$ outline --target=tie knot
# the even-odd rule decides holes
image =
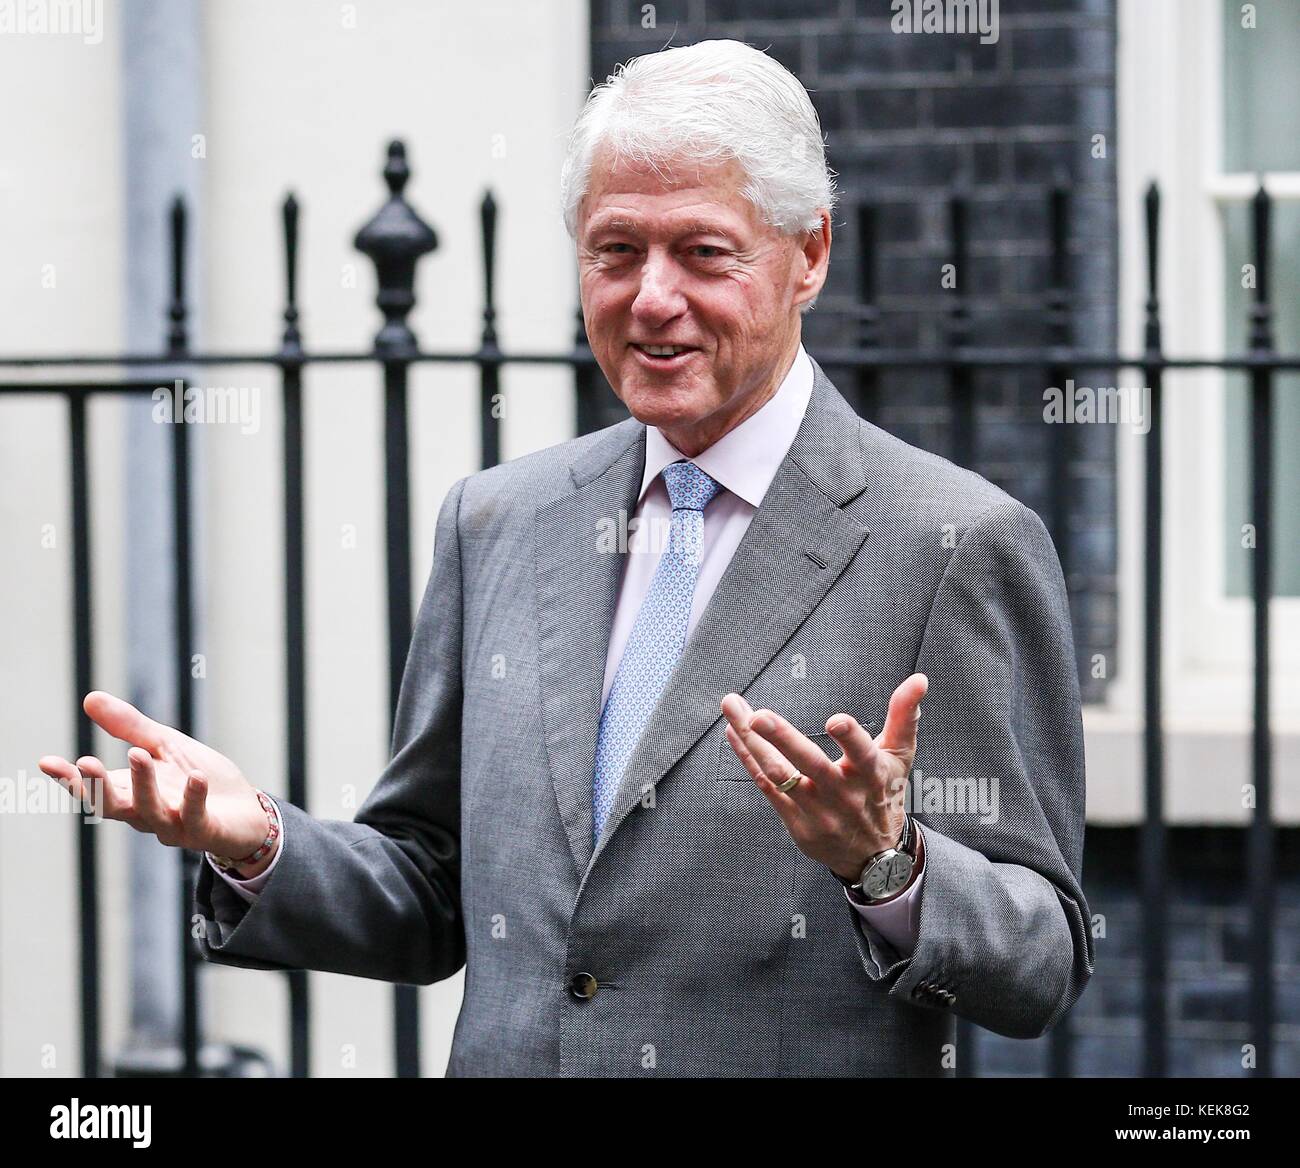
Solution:
[[[694,463],[689,461],[678,461],[666,466],[662,472],[673,510],[702,511],[720,490],[720,485]]]

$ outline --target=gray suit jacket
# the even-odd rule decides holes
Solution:
[[[353,822],[319,821],[284,801],[286,848],[259,899],[251,907],[202,864],[196,892],[206,959],[256,969],[304,968],[424,985],[466,968],[465,995],[449,1064],[450,1075],[950,1075],[955,1014],[1006,1036],[1035,1037],[1059,1020],[1082,993],[1094,964],[1089,914],[1080,885],[1085,796],[1081,717],[1066,595],[1057,557],[1038,516],[990,484],[859,419],[816,363],[813,395],[795,440],[699,623],[631,759],[601,840],[592,848],[592,777],[605,661],[622,560],[601,538],[637,505],[646,428],[634,419],[460,480],[448,494],[437,523],[434,562],[409,651],[389,763]],[[781,713],[838,758],[823,724],[840,710],[879,730],[893,689],[914,670],[929,675],[913,778],[927,851],[917,944],[905,959],[855,913],[831,873],[800,853],[725,741],[719,701],[729,690]],[[933,796],[941,784],[958,794],[979,782],[996,793],[996,815]],[[577,974],[593,975],[597,992],[585,999],[571,990]]]

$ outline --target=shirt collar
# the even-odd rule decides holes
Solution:
[[[755,508],[759,507],[800,426],[811,396],[814,378],[811,361],[801,342],[793,363],[775,394],[756,412],[691,460],[724,488],[743,499]],[[657,427],[647,427],[645,465],[639,500],[667,465],[686,458]]]

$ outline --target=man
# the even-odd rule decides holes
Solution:
[[[353,823],[323,821],[255,791],[230,760],[98,692],[85,708],[110,733],[132,744],[129,774],[47,756],[41,767],[79,791],[84,776],[105,782],[105,814],[209,855],[196,889],[207,959],[248,968],[308,968],[424,985],[468,968],[448,1073],[568,1075],[951,1075],[955,1014],[1008,1036],[1035,1037],[1066,1014],[1090,977],[1093,951],[1080,877],[1084,806],[1082,735],[1067,603],[1056,555],[1038,517],[991,485],[860,420],[801,346],[801,319],[827,278],[834,194],[815,113],[799,81],[761,52],[733,42],[709,42],[639,58],[593,93],[574,130],[562,185],[566,222],[576,241],[586,328],[600,367],[633,416],[622,424],[460,480],[446,498],[397,709],[392,759]]]

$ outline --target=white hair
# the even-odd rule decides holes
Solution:
[[[561,178],[561,199],[566,230],[576,240],[578,211],[590,181],[593,157],[604,146],[637,165],[654,167],[685,159],[703,167],[737,161],[747,177],[741,193],[773,228],[792,236],[821,227],[820,208],[833,212],[836,191],[817,114],[802,83],[781,64],[758,49],[734,40],[711,40],[634,57],[592,90],[571,132]]]

